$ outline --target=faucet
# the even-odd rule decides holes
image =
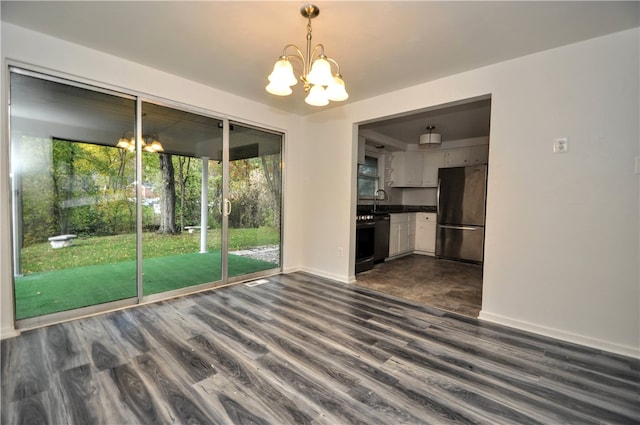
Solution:
[[[375,213],[377,210],[377,203],[380,191],[383,195],[382,201],[386,200],[386,197],[387,195],[384,189],[379,189],[375,192],[373,202],[373,212]]]

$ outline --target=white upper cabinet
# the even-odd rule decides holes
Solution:
[[[422,187],[423,166],[424,168],[422,153],[413,151],[407,152],[396,152],[391,155],[391,179],[388,183],[389,186],[400,187]]]
[[[469,149],[453,149],[445,152],[445,156],[444,160],[445,164],[445,167],[456,167],[465,166],[469,165]]]
[[[437,187],[438,179],[438,169],[445,167],[444,160],[445,155],[443,151],[433,151],[429,152],[424,152],[424,163],[422,185],[424,187]]]
[[[445,151],[444,166],[447,167],[456,167],[473,165],[484,164],[488,162],[488,145],[481,145],[465,148],[451,149]]]
[[[478,146],[474,146],[469,149],[469,165],[475,165],[486,164],[488,163],[489,149],[489,145],[480,145]]]
[[[385,171],[386,186],[402,188],[420,187],[429,188],[437,188],[438,180],[438,169],[442,168],[468,166],[488,163],[488,155],[489,145],[479,145],[446,149],[441,148],[424,151],[405,151],[395,152],[389,156],[390,160]]]

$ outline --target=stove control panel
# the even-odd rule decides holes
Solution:
[[[373,221],[374,219],[374,215],[357,215],[356,218],[356,222],[360,222]]]

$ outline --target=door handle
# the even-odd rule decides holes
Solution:
[[[231,203],[226,197],[224,200],[224,214],[225,216],[229,216],[231,212]]]
[[[481,228],[480,226],[476,227],[466,226],[444,225],[440,225],[440,228],[448,229],[463,230],[473,230],[471,231],[481,230]]]

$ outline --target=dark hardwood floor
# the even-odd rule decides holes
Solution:
[[[640,361],[497,326],[354,286],[349,286],[298,273],[271,277],[268,283],[252,287],[243,284],[30,331],[1,343],[1,420],[3,424],[332,424],[429,424],[452,423],[512,424],[640,424]]]

